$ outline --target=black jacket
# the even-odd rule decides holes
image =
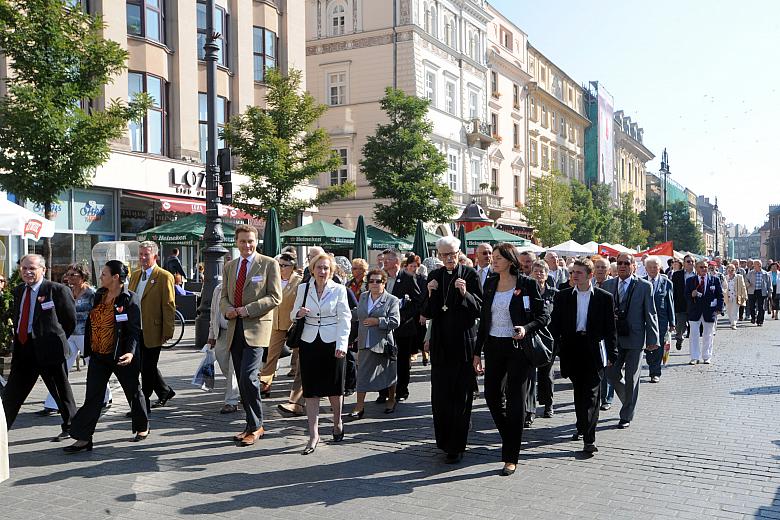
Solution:
[[[164,263],[163,268],[169,272],[174,275],[178,273],[183,277],[186,278],[186,274],[184,270],[181,262],[178,256],[170,255],[172,256],[167,257]]]
[[[44,279],[39,287],[33,313],[32,330],[33,346],[37,363],[41,365],[50,365],[62,363],[65,359],[65,352],[69,351],[67,340],[74,330],[76,325],[75,302],[70,289],[64,285]],[[25,347],[20,345],[17,333],[19,327],[20,311],[26,285],[21,284],[13,289],[14,300],[13,311],[14,337],[14,351]],[[44,310],[43,305],[48,306],[52,301],[54,306]]]
[[[604,341],[607,360],[614,363],[618,355],[613,298],[609,292],[594,287],[589,304],[585,339],[576,334],[577,308],[577,297],[573,290],[561,290],[555,297],[550,328],[558,348],[562,377],[568,377],[574,372],[579,373],[584,370],[597,371],[603,368],[600,349],[600,341]]]
[[[683,313],[687,312],[687,302],[685,294],[685,270],[681,269],[672,273],[671,280],[673,285],[674,313]]]
[[[141,332],[141,322],[140,309],[137,304],[133,302],[133,293],[125,288],[114,301],[115,327],[114,352],[112,357],[116,362],[122,355],[130,353],[136,358]],[[84,349],[84,357],[92,356],[91,343],[91,324],[89,316],[85,326]],[[99,288],[95,295],[93,307],[98,305],[107,293],[106,288]],[[127,320],[119,321],[115,318],[126,314]]]
[[[533,334],[547,326],[550,320],[550,315],[540,294],[537,282],[525,275],[518,275],[514,293],[510,301],[509,308],[511,318],[514,326],[524,326],[528,335]],[[487,278],[483,287],[483,297],[477,341],[474,355],[480,355],[487,340],[492,322],[492,306],[500,275],[492,274]],[[529,308],[524,307],[525,296],[529,298]]]
[[[392,332],[395,338],[414,338],[417,334],[417,325],[424,302],[423,294],[423,290],[418,284],[416,276],[409,273],[401,268],[395,278],[395,282],[391,294],[399,299],[401,318],[400,326]]]

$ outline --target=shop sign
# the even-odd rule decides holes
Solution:
[[[109,193],[88,191],[74,190],[74,229],[91,232],[114,232],[113,211],[113,194]]]
[[[57,231],[70,229],[70,224],[69,220],[70,214],[70,191],[65,191],[59,195],[57,200],[52,204],[51,209],[53,213],[52,221],[53,219],[55,222],[55,228]],[[28,201],[25,205],[26,208],[34,212],[42,217],[45,217],[44,204],[33,203]]]
[[[205,197],[206,193],[205,178],[205,170],[197,171],[192,170],[178,171],[172,167],[169,172],[169,186],[174,188],[177,194],[191,195]]]

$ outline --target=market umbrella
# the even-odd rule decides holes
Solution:
[[[272,206],[269,210],[263,237],[263,254],[273,258],[280,254],[281,250],[281,242],[278,218],[276,210]]]
[[[422,221],[418,219],[416,225],[412,249],[413,252],[422,258],[428,257],[429,249],[426,241],[425,232]]]
[[[436,241],[441,238],[441,236],[427,231],[424,231],[425,242],[429,250],[436,248]],[[414,237],[415,236],[411,235],[407,237],[406,236],[405,240],[410,243],[414,243]]]
[[[353,259],[356,258],[368,259],[368,240],[364,218],[361,214],[358,219],[352,251],[352,255]]]
[[[518,246],[528,245],[529,241],[523,238],[501,230],[491,226],[485,226],[468,233],[465,240],[467,247],[476,247],[482,243],[487,243],[493,245],[503,242]]]
[[[366,226],[366,231],[371,250],[379,250],[381,251],[387,249],[408,250],[413,246],[410,242],[391,233],[377,227],[370,225]]]
[[[136,237],[138,241],[150,240],[160,243],[188,245],[198,245],[203,241],[206,225],[206,215],[199,213],[194,213],[139,233]],[[235,225],[223,221],[222,226],[224,237],[223,245],[235,245]]]
[[[281,233],[282,244],[297,246],[319,246],[325,249],[348,249],[352,247],[355,239],[355,233],[344,229],[324,221],[316,221]]]
[[[466,236],[465,229],[463,225],[461,225],[458,230],[458,238],[460,241],[460,250],[465,254],[467,254],[467,249]]]

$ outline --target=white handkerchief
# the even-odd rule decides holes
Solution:
[[[599,343],[599,349],[603,368],[604,367],[606,367],[608,362],[607,359],[605,344],[603,340],[602,339]]]

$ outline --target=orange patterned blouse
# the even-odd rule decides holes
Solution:
[[[94,353],[108,355],[114,352],[115,326],[114,299],[104,299],[90,311],[91,335],[91,349]]]

